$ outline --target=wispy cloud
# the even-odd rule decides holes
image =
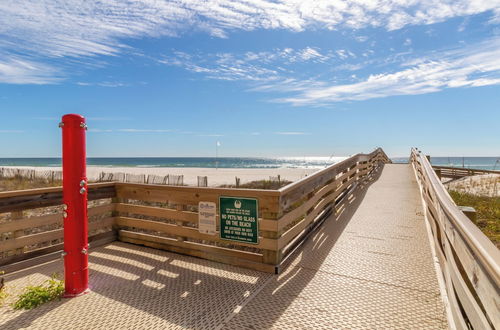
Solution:
[[[133,133],[170,133],[174,132],[174,130],[164,129],[139,129],[133,128],[113,129],[105,129],[93,128],[89,128],[88,131],[90,132],[103,133],[112,132]]]
[[[269,82],[284,78],[294,71],[292,67],[306,63],[313,65],[321,65],[329,62],[342,61],[349,57],[356,57],[351,51],[343,49],[336,51],[332,51],[322,52],[319,48],[307,47],[298,49],[288,48],[277,48],[269,51],[232,53],[189,54],[181,51],[175,51],[170,55],[166,55],[157,62],[167,65],[181,67],[191,72],[201,74],[210,79],[214,79],[234,81],[239,80],[257,82]]]
[[[294,105],[323,105],[341,101],[362,100],[398,95],[410,95],[437,92],[447,88],[472,87],[500,84],[500,37],[478,44],[470,45],[464,48],[439,53],[423,58],[418,58],[410,62],[403,63],[400,71],[388,73],[373,74],[355,83],[347,84],[323,83],[323,86],[306,88],[294,96],[275,99],[276,102],[290,103]],[[287,91],[284,85],[282,91]]]
[[[263,29],[302,31],[309,29],[326,29],[380,27],[390,30],[399,29],[405,26],[437,23],[453,17],[470,15],[492,10],[496,18],[500,16],[500,3],[496,1],[470,1],[466,0],[444,1],[419,0],[407,1],[355,1],[341,0],[337,1],[323,0],[314,1],[218,0],[196,1],[191,0],[163,1],[151,1],[75,0],[71,2],[56,0],[29,1],[25,0],[5,0],[0,2],[0,48],[4,53],[0,58],[0,83],[27,84],[45,84],[56,83],[71,73],[61,71],[61,65],[56,66],[59,70],[45,60],[67,58],[76,63],[96,62],[89,59],[98,55],[115,56],[126,50],[136,53],[127,42],[132,39],[147,37],[178,36],[194,30],[204,32],[216,37],[224,38],[234,31],[249,31]],[[231,77],[239,74],[249,79],[274,73],[254,68],[250,73],[240,72],[237,66],[230,67],[226,76]],[[322,55],[313,48],[307,48],[297,58],[322,60]],[[224,77],[224,70],[221,66],[214,74],[218,77]],[[209,73],[215,68],[191,68]]]
[[[273,134],[280,135],[310,135],[310,133],[301,132],[297,131],[284,131],[280,132],[276,132]]]
[[[0,83],[19,84],[52,84],[60,82],[62,79],[60,71],[49,65],[26,59],[15,55],[3,54],[0,51]]]
[[[119,132],[136,133],[168,133],[173,132],[173,130],[167,129],[141,129],[129,128],[125,128],[123,129],[116,129],[115,131]]]
[[[225,135],[219,134],[198,134],[198,136],[203,137],[222,137]]]
[[[77,85],[82,86],[91,86],[110,87],[112,88],[117,87],[126,87],[131,85],[126,83],[121,82],[111,81],[104,81],[102,82],[93,83],[89,82],[76,82]]]

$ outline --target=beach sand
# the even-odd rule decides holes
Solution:
[[[500,197],[500,175],[492,174],[486,174],[482,175],[478,175],[465,177],[457,180],[452,180],[445,183],[444,184],[447,189],[479,196],[490,197]]]
[[[235,177],[240,178],[240,183],[244,183],[259,180],[269,180],[270,176],[277,177],[279,174],[282,180],[296,181],[319,170],[316,168],[274,168],[270,169],[254,168],[207,168],[155,167],[117,167],[87,166],[87,176],[89,180],[96,180],[101,172],[112,173],[124,173],[138,175],[146,174],[146,176],[152,174],[161,176],[172,175],[184,175],[184,184],[197,186],[197,176],[208,176],[208,186],[219,186],[225,184],[235,184]],[[13,167],[3,166],[6,168],[16,168],[40,171],[61,171],[61,167],[39,167],[19,166]]]

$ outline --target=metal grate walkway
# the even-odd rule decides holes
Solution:
[[[336,220],[332,218],[296,253],[281,275],[272,275],[148,248],[117,242],[94,250],[90,255],[92,293],[78,298],[49,303],[31,311],[14,311],[6,307],[0,308],[0,329],[165,329],[170,328],[215,329],[305,329],[362,328],[373,329],[446,328],[447,324],[424,222],[418,190],[413,173],[408,165],[390,165],[385,166],[378,180],[358,193],[347,210]],[[9,291],[14,294],[28,284],[38,284],[55,272],[62,272],[62,262],[58,260],[13,274],[6,278]]]

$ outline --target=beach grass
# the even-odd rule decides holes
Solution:
[[[479,196],[467,193],[451,190],[448,192],[457,205],[474,207],[477,213],[477,218],[475,223],[488,238],[500,249],[500,197],[491,197]]]
[[[58,181],[50,182],[40,179],[41,180],[34,179],[36,180],[29,180],[25,178],[17,177],[12,178],[0,178],[0,191],[9,191],[31,189],[49,187],[58,186],[62,186],[62,181]]]

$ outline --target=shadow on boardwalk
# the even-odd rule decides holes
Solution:
[[[281,275],[272,275],[163,251],[117,242],[95,249],[90,255],[90,274],[91,293],[77,298],[48,303],[30,311],[14,311],[4,308],[0,309],[0,328],[5,329],[33,328],[48,329],[130,329],[175,328],[216,329],[226,325],[230,328],[253,328],[258,329],[271,328],[306,285],[315,277],[316,271],[294,266],[301,257],[315,255],[315,263],[321,263],[333,247],[361,203],[369,185],[380,176],[380,169],[377,174],[358,187],[339,216],[331,216],[303,247],[299,248]],[[58,260],[10,275],[7,279],[9,285],[21,287],[29,284],[37,284],[55,272],[62,273],[62,262]],[[256,299],[269,302],[267,294],[279,294],[282,290],[293,294],[280,295],[280,304],[264,306],[252,325],[231,324],[248,303]],[[262,289],[276,284],[277,289],[270,293]],[[324,230],[333,226],[335,230]]]

